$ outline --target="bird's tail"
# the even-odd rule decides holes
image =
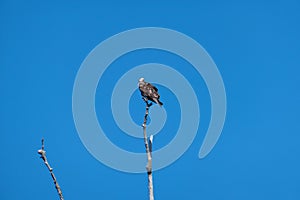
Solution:
[[[152,101],[153,101],[160,106],[164,105],[163,104],[159,99],[155,98],[153,98]]]
[[[161,106],[164,104],[159,100],[158,99],[158,104]]]

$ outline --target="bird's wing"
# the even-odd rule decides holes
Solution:
[[[154,86],[151,84],[146,82],[145,84],[140,84],[139,87],[142,97],[143,96],[157,103],[158,103],[158,98],[159,100],[160,96],[158,93],[158,89]]]
[[[149,84],[157,93],[158,90],[155,86],[149,83]]]
[[[158,90],[155,86],[150,83],[146,83],[146,86],[149,87],[150,90],[150,88],[153,89],[156,93]]]
[[[146,84],[146,85],[149,97],[154,98],[159,98],[159,95],[157,91],[159,90],[156,88],[156,87],[149,83]]]

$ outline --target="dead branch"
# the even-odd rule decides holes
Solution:
[[[152,103],[149,104],[144,98],[146,105],[146,109],[144,118],[144,122],[142,126],[143,126],[144,142],[146,150],[147,156],[147,160],[148,160],[146,168],[148,176],[148,182],[149,196],[149,200],[154,200],[153,187],[152,169],[152,146],[153,138],[152,134],[150,137],[149,144],[148,143],[146,131],[146,127],[147,119],[149,113],[149,109],[152,104]]]
[[[41,157],[44,162],[44,163],[47,167],[54,182],[55,186],[55,187],[60,198],[60,200],[64,200],[63,195],[61,189],[53,172],[53,167],[52,169],[49,163],[48,163],[46,155],[46,151],[44,149],[44,139],[42,139],[42,148],[38,150],[38,153]]]

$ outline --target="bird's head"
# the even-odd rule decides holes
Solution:
[[[144,82],[144,78],[142,76],[139,80],[139,83]]]

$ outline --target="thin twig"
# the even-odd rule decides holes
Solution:
[[[42,139],[42,148],[38,150],[38,154],[40,154],[42,159],[44,162],[44,163],[47,167],[54,182],[55,186],[55,187],[60,198],[60,200],[64,200],[63,195],[61,189],[53,172],[53,168],[51,168],[49,163],[48,163],[46,155],[46,151],[44,149],[44,139]]]
[[[147,156],[147,160],[148,160],[146,168],[148,176],[148,182],[149,196],[149,200],[154,200],[153,187],[152,169],[152,143],[153,137],[154,136],[150,137],[150,148],[149,146],[147,138],[146,129],[147,118],[149,113],[149,109],[152,104],[152,103],[149,104],[144,98],[146,105],[146,109],[144,118],[144,122],[142,126],[143,126],[144,142],[146,150]]]

